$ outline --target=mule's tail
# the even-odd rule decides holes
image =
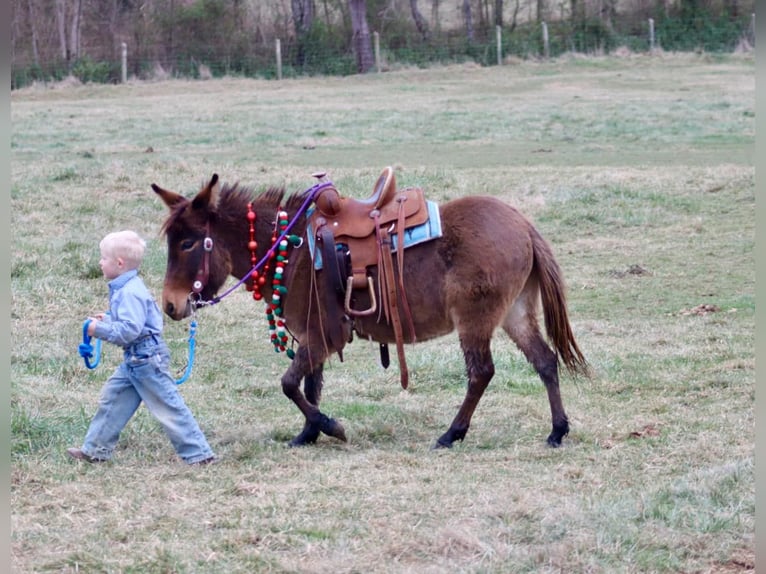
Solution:
[[[570,373],[588,375],[590,371],[587,361],[578,346],[571,328],[568,316],[564,284],[560,268],[549,245],[534,227],[530,226],[533,245],[534,261],[533,265],[537,272],[540,288],[545,326],[548,337],[561,361]]]

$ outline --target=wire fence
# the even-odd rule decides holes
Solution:
[[[651,18],[616,21],[607,27],[600,21],[584,22],[576,26],[570,21],[531,23],[511,29],[498,26],[476,31],[470,41],[462,31],[454,31],[424,40],[416,34],[382,34],[373,31],[370,40],[375,59],[372,71],[381,72],[399,67],[472,62],[485,66],[502,65],[513,59],[536,59],[555,58],[565,53],[608,54],[618,49],[644,53],[660,50],[681,51],[730,52],[737,50],[752,50],[755,46],[755,13],[735,19],[682,21],[666,18],[656,21]],[[251,41],[245,36],[232,43],[224,38],[209,37],[206,41],[196,41],[169,46],[162,41],[135,46],[116,37],[109,47],[84,46],[82,57],[73,62],[52,58],[34,63],[23,53],[12,54],[12,90],[37,82],[58,81],[72,75],[83,82],[106,83],[126,82],[130,79],[199,78],[238,76],[268,79],[317,75],[351,75],[361,72],[349,43],[336,38],[298,41],[294,38],[276,38]]]

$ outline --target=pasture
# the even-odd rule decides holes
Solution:
[[[243,79],[92,85],[36,86],[11,93],[11,329],[11,555],[15,572],[184,573],[481,573],[730,573],[754,571],[755,56],[662,55],[574,58],[491,67],[457,66],[343,78],[308,78],[277,82]],[[105,309],[108,289],[98,266],[98,241],[109,231],[132,227],[149,242],[142,277],[159,298],[167,249],[159,230],[168,210],[149,188],[152,183],[190,195],[215,172],[225,181],[300,191],[312,185],[311,172],[325,169],[342,193],[365,198],[385,165],[394,165],[399,185],[419,185],[437,202],[469,194],[491,194],[520,208],[550,242],[568,285],[569,313],[578,342],[594,371],[591,379],[561,376],[562,397],[573,427],[558,450],[546,446],[550,417],[543,383],[503,333],[493,340],[496,374],[479,405],[465,441],[446,451],[430,448],[452,419],[465,393],[464,364],[456,336],[406,347],[411,388],[401,390],[394,353],[389,370],[379,367],[376,346],[357,339],[326,367],[322,410],[344,423],[347,444],[322,436],[314,447],[287,449],[304,420],[278,385],[288,360],[269,344],[263,308],[244,289],[198,315],[197,353],[191,378],[180,389],[221,460],[214,466],[190,468],[180,463],[156,422],[141,408],[124,432],[112,463],[91,466],[66,458],[65,448],[81,444],[103,383],[120,359],[120,350],[105,344],[101,366],[89,372],[77,352],[84,317]],[[188,322],[165,321],[177,372],[184,368]]]

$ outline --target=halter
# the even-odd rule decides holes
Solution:
[[[211,300],[205,301],[200,298],[193,302],[192,307],[212,306],[218,303],[233,292],[250,278],[253,273],[260,270],[276,253],[280,242],[288,236],[291,230],[322,190],[335,186],[330,180],[316,184],[302,193],[307,196],[294,216],[284,228],[275,241],[260,260],[236,283],[219,296],[214,296]],[[206,236],[203,246],[205,250],[201,266],[197,272],[197,278],[192,286],[193,295],[199,296],[209,276],[209,262],[210,254],[213,248],[213,241],[209,234],[209,221],[206,225]],[[324,178],[324,173],[316,173],[315,177]]]
[[[198,270],[196,275],[197,279],[193,283],[192,289],[193,293],[198,294],[203,290],[209,278],[210,257],[213,247],[213,241],[210,235],[210,226],[209,221],[206,223],[205,236],[203,243],[203,247],[204,251],[201,266]]]

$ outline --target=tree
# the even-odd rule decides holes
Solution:
[[[410,0],[410,6],[413,18],[417,29],[421,36],[424,41],[427,41],[429,37],[429,31],[427,22],[420,12],[417,5],[417,0]]]
[[[367,20],[366,9],[366,0],[349,0],[349,7],[351,15],[352,29],[352,44],[357,66],[358,73],[366,73],[374,66],[374,60],[370,43],[370,33]]]
[[[293,22],[296,36],[297,46],[297,65],[301,66],[305,63],[306,57],[306,50],[305,41],[314,23],[316,12],[314,0],[291,0]]]
[[[463,15],[467,41],[470,43],[472,43],[474,39],[473,20],[472,21],[471,0],[463,0],[462,7],[462,11]]]

